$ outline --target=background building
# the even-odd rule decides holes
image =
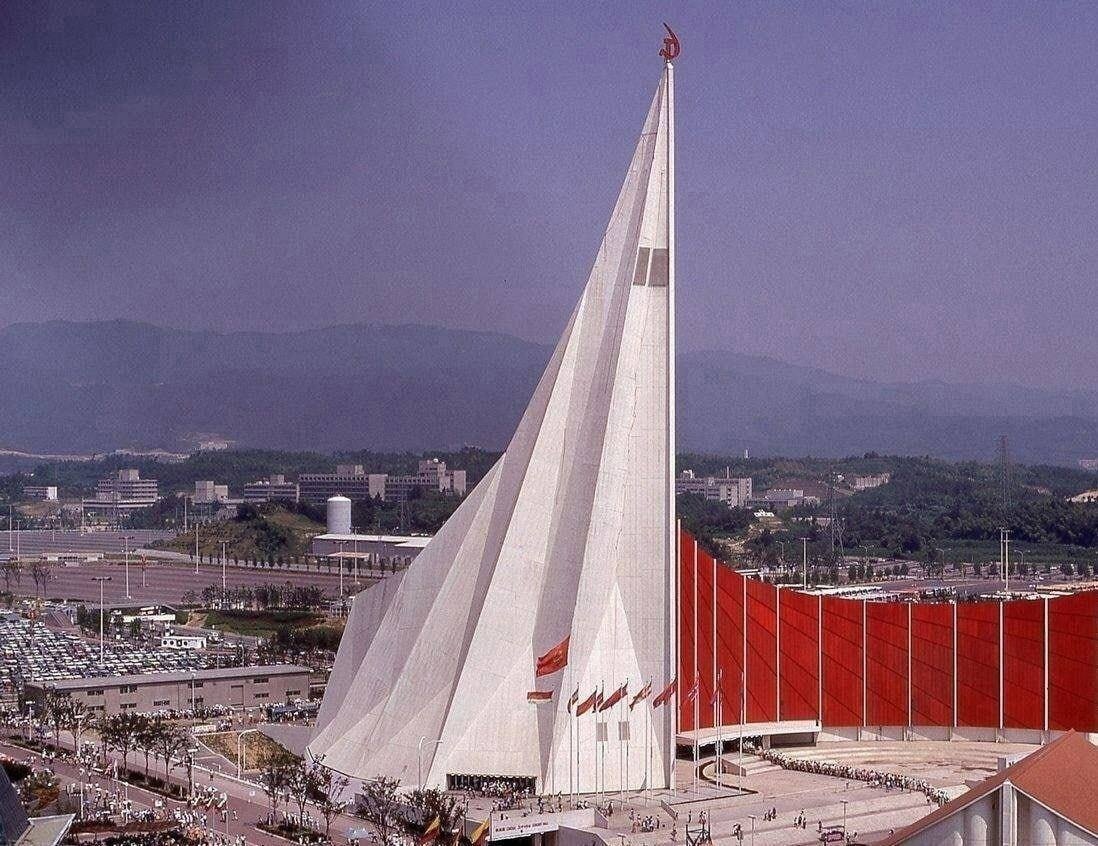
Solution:
[[[326,502],[330,497],[343,496],[355,501],[378,499],[388,502],[398,502],[406,500],[418,491],[432,491],[462,496],[467,492],[466,472],[462,470],[449,470],[445,462],[434,458],[420,460],[417,473],[409,475],[394,475],[375,473],[366,473],[362,465],[337,465],[336,473],[321,473],[301,474],[299,478],[300,497],[315,503]]]
[[[854,490],[859,491],[871,489],[887,484],[890,480],[890,473],[885,473],[870,475],[857,475],[853,477],[852,484]]]
[[[299,501],[299,484],[292,482],[287,482],[283,474],[272,474],[267,479],[246,483],[244,487],[243,496],[244,501],[248,503],[262,503],[274,500],[285,500],[295,502]]]
[[[48,691],[54,690],[84,704],[91,711],[110,714],[126,711],[145,713],[163,709],[184,709],[196,706],[222,705],[237,708],[259,707],[309,697],[311,671],[306,667],[294,665],[270,665],[107,677],[69,679],[50,682],[29,682],[25,689],[26,698],[40,711]]]
[[[226,502],[229,498],[228,485],[219,485],[212,481],[195,481],[195,490],[193,500],[196,504],[204,504],[221,503]]]
[[[58,498],[58,490],[56,486],[46,486],[24,485],[22,489],[22,495],[28,499],[47,501],[56,501]]]
[[[699,477],[691,470],[684,470],[676,480],[676,494],[686,493],[699,495],[710,501],[722,501],[730,508],[746,507],[753,494],[753,486],[751,477],[733,478],[727,468],[724,477]]]
[[[159,498],[157,479],[142,479],[138,469],[130,468],[117,471],[114,475],[101,480],[97,484],[95,498],[83,500],[83,505],[86,510],[114,513],[125,513],[136,509],[152,507]]]

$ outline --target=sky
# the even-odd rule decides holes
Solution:
[[[555,341],[584,283],[660,72],[661,20],[676,28],[683,48],[676,65],[679,348],[755,353],[867,379],[1019,382],[1063,388],[1098,388],[1098,50],[1098,3],[723,2],[613,3],[132,2],[10,0],[0,7],[0,322],[126,318],[185,328],[294,330],[346,322],[428,323],[505,332],[544,343]]]

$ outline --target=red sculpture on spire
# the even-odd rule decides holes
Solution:
[[[663,24],[669,36],[663,39],[663,47],[658,54],[668,62],[672,61],[680,54],[680,45],[677,36],[667,24]]]

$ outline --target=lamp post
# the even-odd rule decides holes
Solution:
[[[756,815],[753,814],[749,816],[751,823],[751,846],[754,846],[755,842],[755,827]]]
[[[124,545],[125,577],[125,594],[127,599],[131,599],[129,575],[130,550],[129,543],[136,536],[130,535],[123,535],[122,538]]]
[[[99,632],[100,636],[100,661],[102,665],[105,659],[104,622],[105,611],[104,592],[104,587],[105,583],[111,581],[113,577],[107,576],[93,576],[92,580],[98,582],[100,586]]]
[[[843,830],[844,838],[846,838],[847,814],[847,810],[848,800],[842,800],[843,810]]]
[[[423,743],[427,740],[427,736],[421,736],[417,745],[418,782],[418,789],[422,791],[423,787],[422,758]],[[441,745],[442,741],[441,739],[432,742],[435,747]]]
[[[242,774],[246,760],[246,746],[242,743],[246,734],[259,732],[259,728],[243,729],[238,735],[237,742],[237,777],[242,779]]]
[[[343,616],[344,606],[344,590],[343,579],[345,563],[344,556],[344,541],[339,541],[339,592],[340,616]]]
[[[803,554],[802,563],[803,583],[802,588],[806,590],[807,588],[807,537],[802,538]]]

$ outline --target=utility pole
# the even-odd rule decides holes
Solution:
[[[196,520],[194,528],[195,532],[195,575],[198,575],[199,571],[199,545],[198,524]]]
[[[224,600],[227,588],[226,577],[226,542],[222,541],[222,554],[221,558],[222,568],[222,595]]]
[[[131,599],[129,573],[130,552],[129,543],[135,536],[129,535],[124,535],[122,539],[124,543],[125,593],[127,599]]]
[[[803,584],[803,589],[807,590],[807,537],[802,538],[803,554],[802,562]]]
[[[102,666],[105,660],[105,645],[104,624],[105,612],[104,589],[105,583],[111,581],[113,577],[107,576],[93,576],[92,580],[98,582],[100,586],[99,632],[100,638],[100,661]]]

